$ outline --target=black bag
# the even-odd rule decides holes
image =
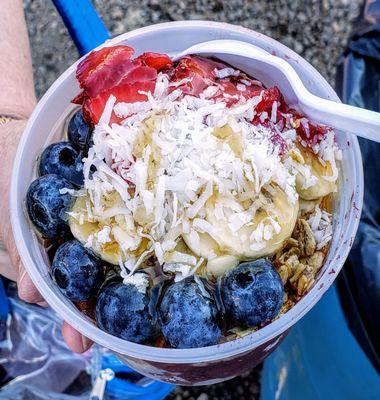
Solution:
[[[350,329],[373,364],[380,373],[380,144],[363,139],[359,139],[364,165],[364,205],[358,232],[348,259],[338,281],[340,297]],[[337,73],[337,91],[343,102],[375,111],[380,112],[380,0],[368,0],[363,9],[353,37],[339,65]]]

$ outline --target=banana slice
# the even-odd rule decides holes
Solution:
[[[282,190],[278,188],[273,188],[271,204],[264,209],[258,210],[252,220],[244,224],[240,229],[233,231],[228,221],[228,200],[220,196],[216,196],[206,204],[206,221],[212,228],[212,232],[198,232],[200,245],[196,246],[190,234],[183,235],[185,242],[194,253],[208,259],[210,273],[214,275],[221,273],[227,269],[232,268],[236,265],[236,260],[249,260],[268,256],[278,251],[292,234],[296,221],[299,207],[298,202],[292,204]],[[214,207],[216,203],[227,206],[224,207],[226,218],[217,218]],[[227,258],[219,258],[227,255],[231,256]],[[192,226],[196,228],[195,219]]]
[[[299,172],[296,177],[296,189],[300,197],[305,200],[316,200],[329,194],[337,190],[337,186],[336,182],[329,181],[324,178],[326,176],[332,176],[333,172],[330,163],[326,162],[323,166],[315,154],[301,146],[298,149],[302,156],[304,166],[310,167],[311,175],[315,176],[316,182],[308,188],[306,184],[307,179],[304,173]]]
[[[137,257],[143,253],[147,248],[148,240],[137,235],[133,221],[125,215],[116,215],[95,220],[88,215],[87,206],[87,197],[78,197],[69,216],[69,226],[74,237],[83,244],[89,247],[101,258],[105,261],[118,266],[119,261],[126,261],[126,254],[130,254]],[[109,198],[105,199],[110,207],[111,200]],[[115,206],[115,201],[112,205]],[[108,212],[111,209],[107,208]]]
[[[321,202],[322,199],[320,198],[313,200],[307,200],[300,198],[299,201],[299,205],[301,213],[309,213],[315,210],[316,206],[318,206]]]
[[[206,271],[214,277],[218,277],[223,275],[223,274],[229,270],[234,268],[239,264],[239,260],[238,257],[230,255],[222,255],[208,260],[206,267]]]

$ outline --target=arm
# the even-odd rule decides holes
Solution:
[[[9,187],[13,161],[19,140],[28,118],[34,107],[36,102],[33,83],[32,67],[28,37],[23,11],[22,0],[2,0],[0,10],[0,157],[1,161],[0,176],[0,238],[6,246],[11,262],[10,266],[8,258],[2,254],[0,258],[0,274],[17,281],[20,298],[26,301],[44,304],[43,299],[33,284],[21,262],[13,239],[9,215]],[[76,352],[83,352],[89,348],[91,342],[64,322],[62,329],[63,335],[69,347]]]
[[[7,248],[12,260],[13,268],[5,260],[0,266],[0,274],[15,280],[19,274],[20,264],[13,240],[11,240],[12,234],[8,215],[8,190],[12,165],[18,142],[26,122],[36,102],[33,84],[32,67],[26,26],[23,13],[22,0],[3,0],[0,10],[0,157],[3,166],[0,170],[0,211],[1,221],[8,221],[0,226],[0,236]],[[33,291],[31,301],[36,297]]]
[[[17,119],[27,119],[35,105],[35,97],[32,72],[32,66],[26,25],[23,13],[22,0],[2,0],[2,5],[0,9],[0,25],[1,29],[0,42],[0,115],[14,117]]]

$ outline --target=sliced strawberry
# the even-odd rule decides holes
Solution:
[[[104,108],[111,94],[115,96],[117,102],[121,102],[132,103],[140,101],[147,101],[147,95],[140,92],[154,92],[155,82],[151,81],[147,81],[145,82],[136,82],[132,84],[127,83],[104,91],[95,98],[89,98],[84,102],[82,111],[85,121],[90,124],[97,124],[104,110]],[[113,112],[110,123],[120,122],[122,119],[118,117]]]
[[[228,65],[219,61],[198,56],[192,56],[190,57],[186,57],[180,61],[184,60],[188,59],[190,61],[187,62],[188,68],[196,72],[203,77],[212,79],[215,78],[215,70],[223,69],[229,66]]]
[[[191,79],[191,80],[177,87],[184,93],[182,94],[194,95],[192,96],[197,96],[201,93],[206,89],[208,85],[204,78],[203,78],[195,73],[196,72],[189,71],[186,77],[187,78]],[[173,86],[173,90],[175,89]],[[179,78],[178,80],[175,81],[179,81]]]
[[[155,81],[157,77],[157,70],[151,67],[141,65],[143,66],[139,66],[132,70],[121,80],[120,85],[127,84],[133,84],[137,82]]]
[[[242,94],[244,98],[249,99],[257,96],[260,95],[260,94],[263,89],[263,87],[258,85],[252,82],[250,86],[245,86],[245,91],[242,91],[241,94]]]
[[[78,96],[73,99],[74,104],[83,104],[83,115],[87,123],[91,125],[96,124],[99,120],[110,94],[114,94],[120,101],[131,102],[145,100],[147,96],[140,96],[137,90],[153,90],[159,64],[164,65],[163,60],[167,63],[166,56],[159,57],[152,52],[143,57],[131,60],[134,50],[127,46],[115,46],[104,48],[98,51],[94,51],[87,56],[78,66],[76,75],[80,85],[83,90]],[[150,82],[150,85],[144,85],[143,82]],[[114,114],[111,119],[118,120]],[[149,63],[156,66],[155,67],[147,65]]]
[[[216,79],[215,69],[222,69],[227,67],[225,64],[212,60],[196,56],[186,56],[179,60],[178,64],[174,69],[173,75],[171,81],[176,82],[189,78],[192,80],[178,87],[182,90],[184,94],[188,94],[196,96],[200,94],[208,86]]]
[[[241,96],[242,92],[238,91],[238,90],[235,84],[231,82],[232,81],[228,78],[223,78],[218,81],[218,85],[220,86],[220,89],[213,98],[213,99],[217,101],[220,100],[226,103],[228,107],[229,107],[238,102],[241,98]]]
[[[309,121],[308,118],[303,115],[296,110],[291,108],[289,108],[287,112],[292,115],[292,119],[296,124],[296,130],[297,134],[301,140],[305,142],[307,145],[312,146],[320,142],[330,130],[332,129],[326,126],[316,124]],[[303,124],[300,120],[304,117]]]
[[[307,129],[302,122],[296,130],[298,135],[300,136],[301,140],[305,141],[309,146],[312,146],[320,142],[324,137],[327,133],[329,129],[328,127],[320,125],[316,125],[308,121],[306,124],[309,128]]]
[[[178,82],[185,79],[190,79],[190,82],[185,83],[178,87],[185,94],[197,95],[204,90],[207,86],[203,78],[202,69],[198,68],[198,64],[193,60],[193,57],[185,57],[180,59],[177,65],[174,69],[172,78],[171,79],[172,82]]]
[[[227,106],[230,106],[236,103],[243,98],[246,100],[259,95],[263,88],[256,85],[246,86],[244,91],[238,89],[238,84],[242,84],[237,80],[230,78],[232,77],[228,77],[218,80],[217,82],[221,89],[213,98],[216,100],[220,99],[227,103]]]
[[[280,91],[277,87],[272,87],[264,90],[262,95],[262,99],[258,105],[257,103],[256,109],[256,113],[260,113],[264,111],[270,114],[272,109],[273,104],[274,100],[278,102],[278,110],[282,110],[285,111],[286,105],[286,104]]]
[[[99,50],[95,50],[88,54],[85,59],[80,62],[77,68],[77,75],[78,79],[84,80],[92,73],[97,69],[102,66],[107,65],[113,62],[116,57],[122,55],[124,59],[131,59],[134,53],[134,49],[128,46],[119,45],[117,46],[105,47]]]
[[[173,64],[172,60],[165,54],[156,53],[150,52],[145,52],[135,59],[137,60],[141,60],[141,62],[145,65],[153,68],[157,70],[158,71],[160,71],[171,68]]]
[[[78,65],[76,75],[81,88],[85,90],[90,97],[94,97],[104,90],[117,85],[124,76],[137,66],[130,60],[135,50],[128,46],[114,46],[112,47],[106,47],[92,52]]]
[[[81,91],[75,98],[70,101],[74,104],[82,105],[84,101],[85,101],[87,97],[84,91]]]
[[[224,64],[218,63],[212,60],[197,56],[186,56],[180,59],[176,68],[176,69],[179,74],[182,70],[183,73],[193,72],[201,76],[201,77],[210,78],[210,79],[215,78],[215,74],[214,70],[217,68],[224,68],[225,66]]]

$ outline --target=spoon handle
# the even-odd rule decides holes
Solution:
[[[373,141],[380,142],[380,113],[340,103],[320,98],[308,92],[307,95],[302,96],[302,100],[299,102],[301,107],[309,117],[319,122],[337,129],[348,132],[353,134]]]

